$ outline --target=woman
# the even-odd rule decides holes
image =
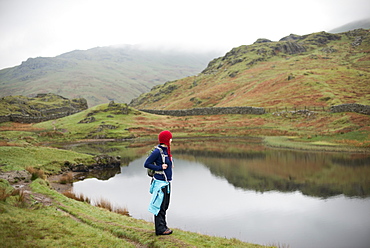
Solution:
[[[149,209],[154,215],[155,229],[156,235],[168,235],[174,232],[167,227],[166,218],[166,212],[169,206],[170,200],[170,183],[172,179],[172,169],[173,165],[172,161],[172,157],[170,148],[172,140],[172,135],[170,131],[163,131],[158,135],[159,145],[153,151],[146,160],[144,164],[144,167],[155,171],[150,189],[150,193],[153,194]]]

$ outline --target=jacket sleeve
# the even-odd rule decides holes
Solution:
[[[155,149],[149,156],[144,163],[144,167],[147,168],[151,169],[155,171],[158,171],[163,170],[161,164],[162,166],[162,160],[160,152],[158,149]]]

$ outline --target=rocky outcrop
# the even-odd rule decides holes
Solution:
[[[284,37],[279,40],[280,41],[295,41],[303,39],[303,37],[298,35],[293,34],[289,34],[291,35]]]
[[[70,100],[61,96],[53,94],[39,94],[34,97],[14,96],[8,96],[0,99],[0,109],[1,113],[0,118],[0,122],[6,122],[10,121],[24,123],[36,123],[49,120],[61,118],[70,115],[74,114],[87,109],[88,107],[86,99],[80,98]]]
[[[283,52],[283,53],[292,55],[293,54],[297,54],[302,53],[307,51],[305,47],[295,42],[287,41],[285,42],[281,42],[276,44],[275,49],[275,51]]]
[[[253,44],[265,43],[269,43],[273,41],[270,40],[265,38],[260,38],[256,40]]]
[[[26,181],[24,180],[30,181],[31,179],[31,175],[28,171],[24,170],[19,170],[21,171],[15,171],[1,172],[0,175],[0,179],[4,179],[8,181],[12,184],[17,183],[21,181]]]
[[[96,162],[92,164],[74,164],[67,161],[64,165],[65,169],[65,170],[69,171],[78,172],[89,172],[93,170],[100,170],[114,168],[120,168],[121,164],[121,159],[118,155],[118,157],[114,157],[107,155],[98,155],[93,158]]]
[[[318,32],[320,33],[316,33],[309,35],[304,36],[305,39],[304,39],[306,43],[313,44],[320,46],[321,46],[325,45],[331,41],[338,40],[342,39],[341,38],[341,35],[337,34],[332,34],[325,32]]]

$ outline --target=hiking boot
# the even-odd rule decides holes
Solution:
[[[173,233],[173,231],[169,229],[165,229],[167,230],[160,234],[156,234],[159,235],[169,235]]]

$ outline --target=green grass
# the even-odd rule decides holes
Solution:
[[[29,166],[36,168],[42,168],[45,172],[55,174],[60,171],[61,168],[65,161],[68,161],[74,163],[84,162],[85,163],[92,163],[93,161],[91,155],[82,154],[71,151],[61,150],[53,148],[45,147],[20,147],[0,146],[0,152],[1,156],[0,159],[1,169],[4,171],[23,170]]]

